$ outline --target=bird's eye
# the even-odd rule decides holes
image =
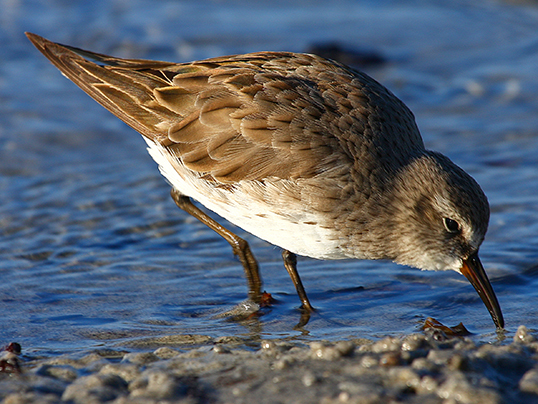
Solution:
[[[446,229],[449,233],[455,234],[460,232],[460,226],[458,222],[452,219],[448,218],[444,218],[443,221],[444,225]]]

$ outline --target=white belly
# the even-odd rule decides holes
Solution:
[[[201,178],[194,172],[185,168],[181,162],[168,153],[166,149],[144,137],[148,145],[148,152],[157,163],[162,174],[174,188],[184,195],[192,198],[230,222],[250,233],[270,243],[300,255],[321,259],[338,259],[349,258],[339,249],[339,241],[336,235],[336,229],[332,230],[325,225],[326,220],[320,212],[307,212],[298,199],[287,197],[280,191],[286,184],[282,179],[273,184],[268,182],[262,183],[255,181],[241,181],[234,185],[233,189],[220,188]]]

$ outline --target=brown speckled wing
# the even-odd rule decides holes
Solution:
[[[115,58],[53,43],[33,34],[28,34],[29,39],[66,76],[107,109],[143,135],[165,146],[190,169],[222,183],[230,183],[242,180],[262,180],[269,177],[286,179],[309,178],[321,174],[339,176],[350,171],[362,156],[360,152],[364,143],[385,141],[377,138],[378,128],[371,130],[371,125],[384,124],[375,120],[376,112],[369,109],[371,97],[388,98],[384,104],[390,107],[398,99],[373,80],[334,63],[312,55],[270,52],[216,58],[185,64]],[[423,145],[410,112],[401,117],[403,135],[411,137],[410,147]]]

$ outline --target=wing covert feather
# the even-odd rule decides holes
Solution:
[[[380,147],[391,140],[379,135],[386,123],[378,118],[383,115],[371,109],[371,105],[390,105],[402,127],[389,129],[394,133],[400,132],[410,138],[409,147],[424,147],[411,112],[387,90],[372,79],[336,63],[312,55],[274,52],[265,52],[209,59],[204,61],[181,64],[153,61],[115,58],[53,43],[34,34],[27,35],[44,55],[70,79],[98,102],[144,136],[167,147],[189,169],[222,183],[250,180],[262,181],[268,177],[286,179],[310,178],[329,171],[348,172],[357,164],[368,164],[368,158],[360,154],[365,143],[379,143]]]

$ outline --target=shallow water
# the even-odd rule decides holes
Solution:
[[[428,315],[452,326],[461,321],[481,340],[497,341],[490,316],[472,287],[459,274],[423,272],[385,262],[299,260],[299,270],[313,304],[320,310],[305,327],[297,329],[299,301],[281,261],[279,249],[236,230],[248,239],[261,266],[266,288],[279,302],[262,317],[238,324],[218,317],[247,297],[243,270],[224,241],[173,205],[167,185],[146,152],[143,140],[60,75],[27,41],[22,31],[34,32],[56,41],[119,56],[182,61],[260,50],[304,51],[313,43],[337,40],[350,48],[379,51],[388,62],[365,70],[393,91],[413,109],[427,146],[449,156],[477,179],[490,199],[492,211],[489,233],[481,249],[481,257],[505,314],[507,337],[521,324],[538,330],[538,97],[538,7],[492,1],[411,1],[402,6],[393,2],[309,1],[260,3],[192,1],[52,1],[48,2],[0,0],[0,194],[0,310],[2,314],[0,345],[14,340],[39,353],[56,353],[100,346],[126,346],[140,338],[189,333],[213,336],[241,336],[248,340],[260,338],[333,339],[352,337],[374,338],[415,332]]]

